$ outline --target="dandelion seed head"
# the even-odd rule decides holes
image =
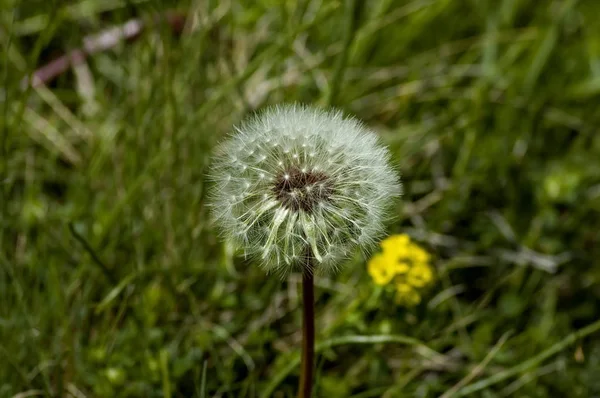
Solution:
[[[355,119],[346,117],[339,111],[324,111],[300,105],[288,105],[270,108],[242,123],[229,138],[216,149],[210,176],[215,183],[211,193],[211,205],[216,222],[225,238],[232,240],[243,249],[246,255],[257,259],[267,271],[286,273],[294,269],[312,272],[324,272],[335,269],[358,248],[368,250],[380,236],[389,214],[390,205],[401,192],[401,186],[396,173],[389,165],[389,151],[380,144],[376,135]],[[309,263],[315,269],[305,269]]]

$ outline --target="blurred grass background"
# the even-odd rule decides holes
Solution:
[[[171,2],[144,0],[0,0],[0,397],[294,397],[297,383],[300,324],[298,275],[282,281],[246,262],[217,240],[207,212],[205,177],[212,147],[244,116],[269,104],[298,101],[322,106],[331,103],[371,125],[391,148],[406,190],[389,233],[408,233],[434,255],[438,282],[416,309],[398,307],[391,296],[374,285],[366,272],[365,258],[356,257],[341,273],[317,280],[318,359],[315,397],[600,397],[600,344],[597,321],[600,310],[600,136],[597,130],[600,120],[600,3],[594,0],[285,0],[186,0]],[[141,36],[96,53],[43,86],[23,86],[23,77],[65,52],[82,47],[88,37],[134,18],[148,26]],[[186,18],[184,26],[155,21],[167,11]]]

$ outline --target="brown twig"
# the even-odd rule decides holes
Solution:
[[[113,48],[123,41],[133,41],[139,37],[147,27],[140,17],[130,20],[119,26],[112,27],[93,35],[85,36],[83,40],[83,47],[72,50],[62,55],[39,68],[30,75],[22,79],[21,84],[22,89],[26,89],[30,82],[33,87],[44,85],[61,75],[72,67],[80,65],[85,62],[88,56]],[[172,31],[178,34],[182,32],[185,25],[186,15],[182,13],[169,12],[164,15],[154,17],[152,27],[161,22],[166,22]]]

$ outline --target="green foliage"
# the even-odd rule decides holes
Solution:
[[[0,398],[25,393],[47,396],[150,397],[294,397],[298,375],[299,277],[284,280],[268,277],[219,241],[206,210],[206,176],[213,146],[250,112],[280,102],[299,101],[321,106],[330,102],[376,129],[393,152],[393,161],[403,177],[405,195],[388,232],[409,234],[434,255],[439,283],[416,309],[404,310],[373,284],[366,272],[366,260],[358,256],[340,274],[317,279],[317,397],[398,397],[471,396],[482,397],[588,397],[599,395],[600,349],[596,322],[600,307],[600,145],[598,104],[600,89],[599,3],[591,0],[548,1],[544,6],[533,0],[471,1],[431,0],[391,1],[178,1],[176,11],[190,16],[181,34],[152,19],[174,3],[145,0],[0,1]],[[138,16],[150,26],[136,41],[122,42],[57,77],[46,87],[22,89],[22,78],[61,53],[83,45],[84,37]]]

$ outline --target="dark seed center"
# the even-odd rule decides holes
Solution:
[[[273,190],[277,198],[286,208],[296,211],[301,210],[309,212],[319,203],[329,199],[333,191],[331,180],[327,175],[319,171],[304,171],[296,167],[291,167],[277,176]]]

